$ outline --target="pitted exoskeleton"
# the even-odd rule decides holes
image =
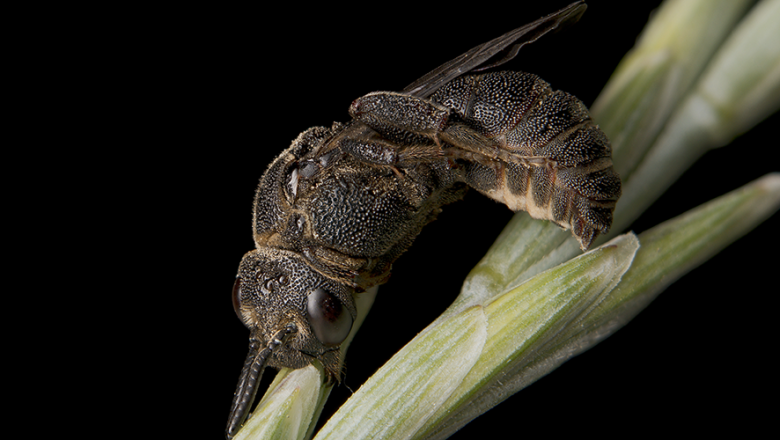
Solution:
[[[532,217],[552,221],[566,229],[571,229],[583,249],[587,249],[598,234],[609,230],[615,205],[621,191],[620,178],[612,168],[611,151],[608,139],[592,122],[585,106],[575,97],[563,91],[553,91],[547,83],[534,75],[521,72],[498,72],[488,74],[462,76],[441,87],[427,100],[401,94],[381,92],[370,94],[355,101],[349,110],[353,118],[366,124],[386,138],[396,140],[401,132],[429,138],[437,147],[411,147],[428,152],[427,157],[419,151],[413,154],[421,160],[433,160],[438,157],[447,157],[456,164],[453,171],[460,181],[516,211],[528,211]],[[381,141],[369,146],[386,145],[387,150],[393,150],[392,143]]]
[[[262,177],[255,198],[253,227],[256,249],[244,255],[233,290],[235,312],[250,330],[250,350],[235,394],[226,437],[231,438],[244,421],[255,394],[257,382],[265,366],[299,368],[319,360],[330,380],[341,380],[341,343],[347,338],[358,314],[353,296],[388,280],[393,262],[408,249],[426,224],[435,219],[442,206],[460,199],[470,186],[516,211],[525,209],[534,218],[549,220],[573,232],[583,250],[612,224],[612,213],[621,190],[620,179],[612,168],[610,144],[578,99],[562,91],[553,91],[546,82],[531,74],[517,72],[467,73],[479,68],[496,66],[512,58],[522,45],[581,15],[585,6],[580,2],[478,47],[424,76],[401,92],[375,92],[355,100],[349,108],[350,123],[308,129],[274,160]]]

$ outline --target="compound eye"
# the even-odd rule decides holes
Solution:
[[[351,329],[353,322],[351,314],[344,307],[339,299],[323,288],[318,288],[308,295],[308,310],[309,320],[316,337],[323,345],[330,346],[338,345],[345,340]]]
[[[237,277],[232,289],[232,301],[234,310],[239,319],[244,323],[244,319],[241,313],[240,308],[241,284],[241,278]]]

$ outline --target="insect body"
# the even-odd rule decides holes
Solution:
[[[535,218],[550,220],[572,231],[583,249],[610,226],[615,203],[620,194],[620,179],[612,168],[611,151],[607,138],[591,121],[585,106],[573,96],[553,89],[534,74],[511,72],[460,75],[482,64],[520,38],[530,41],[569,18],[579,16],[585,5],[576,4],[479,47],[423,77],[400,93],[374,92],[354,101],[349,109],[352,122],[312,128],[299,135],[292,145],[274,160],[261,179],[254,205],[254,239],[257,247],[242,258],[232,295],[237,314],[250,330],[250,351],[240,378],[227,431],[228,439],[240,427],[252,402],[260,375],[266,366],[301,368],[319,359],[330,379],[340,380],[340,345],[346,338],[358,313],[352,296],[388,280],[393,262],[407,250],[425,225],[435,219],[442,206],[460,199],[469,186],[515,210],[526,210]]]

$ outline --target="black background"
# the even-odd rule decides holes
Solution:
[[[102,350],[125,366],[116,390],[127,402],[144,395],[144,404],[131,410],[144,426],[181,426],[196,438],[221,438],[249,336],[233,312],[229,295],[239,261],[252,248],[251,211],[255,185],[268,163],[307,127],[348,120],[347,107],[353,99],[374,90],[400,90],[421,75],[474,46],[567,5],[567,0],[489,5],[414,7],[387,5],[356,9],[344,6],[311,7],[281,5],[276,9],[198,9],[131,11],[132,21],[118,40],[106,44],[109,54],[94,77],[107,88],[103,100],[120,104],[115,114],[99,116],[112,137],[106,139],[109,158],[98,172],[111,179],[112,195],[101,198],[112,220],[100,273],[123,279],[115,292],[124,300],[109,324],[127,354]],[[750,432],[763,424],[770,411],[758,398],[777,391],[774,364],[769,358],[776,334],[770,302],[776,293],[777,221],[772,219],[672,286],[624,329],[471,423],[454,437],[464,439],[510,430],[518,434],[577,435],[587,431],[609,434],[684,432]],[[472,192],[462,202],[449,206],[395,265],[391,282],[382,287],[370,315],[350,348],[345,385],[334,389],[323,417],[328,416],[379,367],[450,304],[469,270],[481,257],[512,214],[506,208]],[[629,50],[658,2],[593,2],[579,24],[526,47],[507,68],[532,72],[591,105],[624,53]],[[728,147],[708,153],[631,228],[638,233],[778,168],[776,142],[765,141],[777,124],[776,115]]]

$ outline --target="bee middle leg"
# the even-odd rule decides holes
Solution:
[[[403,137],[408,133],[432,139],[437,145],[441,145],[437,136],[447,124],[450,114],[450,109],[442,105],[429,100],[401,93],[385,92],[375,92],[366,95],[354,101],[350,107],[349,112],[354,119],[362,122],[389,139]]]
[[[422,162],[428,162],[438,160],[445,156],[441,148],[434,145],[421,145],[399,146],[383,140],[375,139],[373,140],[347,140],[342,142],[343,150],[359,160],[369,164],[390,166],[391,167],[402,167],[406,165],[411,165]]]

